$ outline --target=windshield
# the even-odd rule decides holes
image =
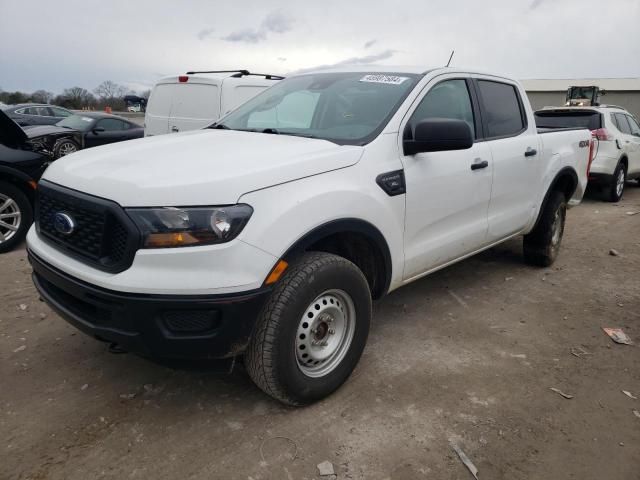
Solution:
[[[69,128],[84,131],[89,129],[94,119],[90,117],[79,115],[72,115],[65,118],[56,124],[57,126]]]
[[[285,79],[247,102],[215,124],[211,128],[226,128],[237,130],[293,135],[324,139],[340,144],[362,145],[371,141],[383,128],[419,79],[421,75],[398,73],[372,74],[359,73],[324,73],[304,75]]]

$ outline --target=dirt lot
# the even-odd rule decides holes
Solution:
[[[480,479],[640,479],[640,420],[632,411],[640,411],[640,401],[624,396],[622,389],[640,397],[640,216],[626,213],[640,211],[640,189],[631,184],[621,204],[603,203],[594,195],[569,213],[561,257],[551,269],[535,269],[521,264],[521,242],[515,240],[392,293],[377,304],[369,344],[355,373],[343,388],[326,401],[304,409],[289,409],[269,399],[251,384],[241,366],[229,375],[202,369],[170,369],[130,355],[111,355],[104,345],[75,331],[39,301],[29,278],[30,269],[23,250],[0,256],[0,292],[3,308],[0,318],[0,479],[28,479],[150,478],[155,479],[319,479],[316,465],[325,460],[332,461],[339,479],[473,479],[448,443],[454,440],[478,467]],[[604,326],[622,327],[636,342],[636,346],[615,345],[600,329]],[[568,400],[549,390],[552,386],[575,396]],[[573,356],[571,347],[581,347],[589,355]],[[608,255],[613,247],[620,256]]]

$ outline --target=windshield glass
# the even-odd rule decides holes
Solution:
[[[90,117],[79,115],[71,115],[62,120],[55,125],[68,128],[85,131],[89,129],[94,119]]]
[[[283,80],[238,108],[211,127],[279,134],[296,135],[324,139],[340,144],[366,144],[378,135],[416,83],[421,75],[398,73],[370,74],[361,73],[329,73],[302,75]]]

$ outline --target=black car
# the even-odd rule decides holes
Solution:
[[[0,253],[7,252],[22,242],[33,219],[33,208],[37,183],[47,166],[56,159],[79,149],[143,136],[143,128],[117,116],[100,113],[89,113],[81,115],[73,115],[61,122],[59,126],[21,127],[0,110]]]
[[[4,113],[21,126],[42,125],[52,125],[57,123],[67,117],[73,115],[73,112],[61,107],[44,104],[37,104],[30,103],[26,104],[19,104],[4,108]]]
[[[109,114],[98,112],[87,112],[72,115],[54,125],[48,126],[28,127],[24,129],[30,138],[41,137],[47,137],[51,140],[48,143],[55,159],[82,149],[132,139],[144,137],[144,128],[124,118]]]
[[[44,148],[39,140],[34,141],[30,139],[22,128],[0,111],[0,253],[11,250],[23,240],[29,227],[32,222],[36,183],[52,159],[50,152]]]

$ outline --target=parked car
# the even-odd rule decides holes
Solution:
[[[0,254],[9,251],[22,242],[28,229],[32,222],[36,183],[52,159],[49,152],[37,141],[31,141],[21,127],[0,111]]]
[[[640,126],[638,121],[627,111],[621,107],[610,105],[583,107],[547,107],[534,113],[538,127],[558,128],[569,127],[580,127],[589,128],[596,140],[595,151],[595,156],[591,165],[588,182],[595,185],[604,191],[606,199],[612,202],[618,202],[622,197],[627,179],[637,179],[640,186]]]
[[[51,125],[55,124],[69,116],[73,115],[73,112],[61,107],[45,104],[37,104],[30,103],[15,105],[4,109],[4,112],[17,123],[21,126],[42,125]]]
[[[253,74],[245,70],[234,71],[205,71],[199,72],[191,71],[184,75],[172,76],[161,79],[153,88],[146,107],[145,124],[145,135],[150,136],[199,129],[209,125],[225,114],[274,84],[284,77],[267,74]]]
[[[592,140],[588,129],[537,132],[533,113],[521,84],[506,77],[450,68],[406,69],[354,67],[293,76],[258,95],[207,129],[112,146],[100,151],[83,151],[52,163],[39,183],[36,225],[27,236],[36,287],[47,303],[80,330],[130,351],[153,357],[227,358],[242,355],[252,380],[268,394],[290,405],[304,405],[329,395],[348,378],[366,346],[373,300],[428,274],[513,237],[524,234],[524,258],[533,265],[550,266],[558,256],[568,207],[579,203],[586,187]]]
[[[143,137],[144,133],[143,127],[124,118],[118,116],[100,112],[85,112],[70,116],[52,126],[29,127],[25,129],[29,136],[33,138],[39,136],[48,138],[54,158],[59,158],[82,149]]]

